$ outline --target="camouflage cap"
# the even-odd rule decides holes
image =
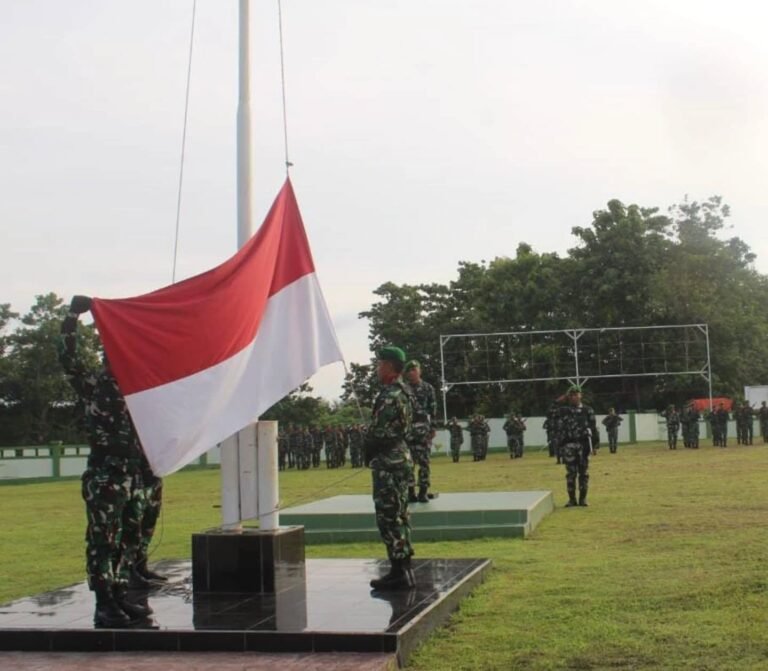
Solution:
[[[379,360],[390,361],[396,361],[405,364],[406,358],[405,352],[400,348],[395,346],[386,346],[377,351],[377,357]]]
[[[578,393],[582,393],[582,390],[583,391],[581,386],[576,384],[573,384],[568,388],[567,393],[569,394]]]
[[[406,372],[412,369],[416,368],[420,369],[420,362],[414,359],[407,362],[404,367],[404,371]]]

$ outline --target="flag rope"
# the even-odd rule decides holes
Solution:
[[[181,150],[176,215],[173,258],[172,273],[172,283],[175,283],[179,235],[180,215],[182,196],[183,177],[185,158],[185,146],[186,142],[190,87],[192,68],[192,61],[195,27],[196,5],[196,0],[193,0],[192,7],[192,15],[188,61],[184,111]]]

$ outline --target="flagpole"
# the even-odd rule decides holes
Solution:
[[[277,511],[279,497],[276,441],[277,429],[276,422],[262,422],[258,425],[251,425],[223,443],[221,451],[221,492],[222,526],[229,528],[240,528],[245,511],[250,517],[255,508],[262,530],[273,530],[279,527],[279,515]],[[253,236],[253,218],[250,77],[250,0],[239,0],[239,89],[237,115],[237,239],[239,249]],[[254,444],[256,451],[256,491],[253,492],[252,474]]]

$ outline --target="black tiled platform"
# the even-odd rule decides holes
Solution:
[[[164,561],[156,568],[170,577],[169,585],[150,594],[149,602],[155,612],[151,628],[100,630],[93,629],[93,597],[84,583],[0,606],[0,650],[61,651],[212,651],[308,652],[335,651],[364,652],[396,652],[401,664],[432,629],[443,623],[465,595],[483,580],[491,562],[483,559],[414,560],[417,588],[410,591],[388,593],[371,591],[368,582],[388,570],[388,562],[362,559],[315,559],[306,561],[306,581],[269,596],[249,594],[193,594],[191,587],[191,565],[189,561]]]

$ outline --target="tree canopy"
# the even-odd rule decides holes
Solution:
[[[671,206],[665,215],[661,210],[610,200],[606,208],[593,212],[591,225],[571,228],[577,243],[564,256],[538,251],[521,242],[512,256],[499,256],[488,262],[459,262],[456,279],[446,284],[407,285],[388,282],[373,291],[380,299],[359,316],[369,319],[371,350],[392,342],[423,363],[423,376],[439,390],[441,383],[440,335],[693,324],[708,324],[711,346],[711,360],[715,395],[739,396],[744,385],[768,383],[768,278],[751,267],[755,257],[743,239],[724,236],[730,211],[719,196],[702,201],[687,201]],[[592,379],[588,383],[590,401],[601,411],[612,405],[624,409],[651,409],[707,395],[707,386],[702,376],[652,377],[641,378]],[[563,383],[538,383],[454,387],[447,393],[448,413],[463,416],[475,411],[498,416],[513,408],[526,414],[543,414],[550,400],[563,391]],[[499,344],[498,351],[485,351],[485,357],[508,369],[521,365],[515,354]],[[532,345],[525,366],[535,366],[551,358],[554,345],[543,342]],[[354,363],[350,384],[364,390],[372,381],[373,367]],[[467,371],[472,369],[471,355],[467,355]]]

